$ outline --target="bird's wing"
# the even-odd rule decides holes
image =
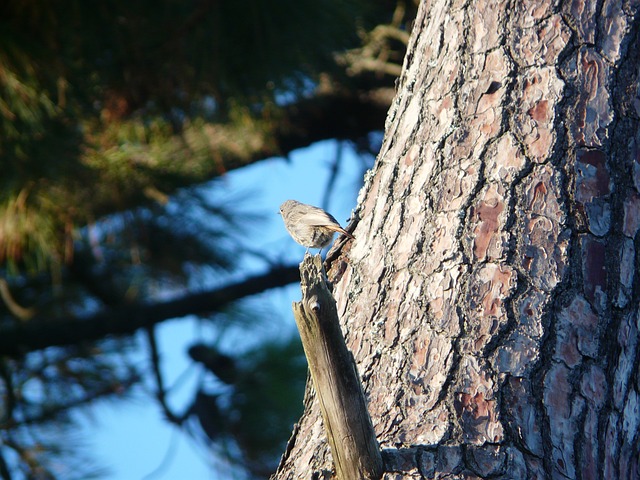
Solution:
[[[311,226],[329,226],[334,224],[339,225],[335,218],[326,212],[320,209],[314,209],[307,212],[302,216],[300,220],[304,223]]]
[[[301,217],[300,221],[305,224],[311,226],[322,226],[334,231],[341,233],[353,239],[354,238],[350,233],[343,229],[335,218],[330,214],[319,208],[313,207],[313,209],[307,212]]]

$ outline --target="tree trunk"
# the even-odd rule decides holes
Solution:
[[[386,478],[521,478],[639,479],[640,434],[639,369],[640,286],[637,277],[640,219],[640,19],[638,2],[523,1],[496,6],[494,2],[454,2],[435,0],[420,5],[397,96],[390,112],[383,148],[362,192],[356,212],[355,241],[331,260],[330,276],[343,329],[362,376],[374,427],[385,457]],[[316,399],[310,391],[305,412],[274,479],[328,478],[332,465]]]

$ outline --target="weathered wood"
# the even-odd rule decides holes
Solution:
[[[308,362],[314,386],[318,397],[338,480],[378,480],[382,476],[383,468],[381,455],[353,358],[347,348],[341,331],[335,302],[326,284],[326,276],[320,255],[313,257],[307,254],[300,265],[302,301],[293,303],[294,314]]]

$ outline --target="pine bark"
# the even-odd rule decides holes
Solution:
[[[640,263],[640,6],[638,1],[581,2],[517,1],[504,3],[432,0],[420,4],[397,95],[389,113],[383,147],[361,193],[355,215],[354,241],[331,257],[330,274],[345,337],[362,376],[374,427],[386,461],[384,478],[522,478],[640,479],[640,379],[639,370],[640,287],[636,272]],[[315,397],[310,390],[303,415],[275,479],[329,478],[333,467]]]

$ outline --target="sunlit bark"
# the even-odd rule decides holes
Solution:
[[[376,433],[385,453],[387,478],[638,478],[640,408],[638,370],[639,289],[637,275],[640,217],[639,40],[638,2],[514,2],[497,8],[494,2],[451,2],[436,0],[422,3],[409,46],[398,94],[389,114],[383,148],[361,194],[354,221],[356,241],[332,261],[330,273],[346,337],[361,372]],[[322,478],[333,468],[315,399],[309,395],[306,410],[276,478]]]

